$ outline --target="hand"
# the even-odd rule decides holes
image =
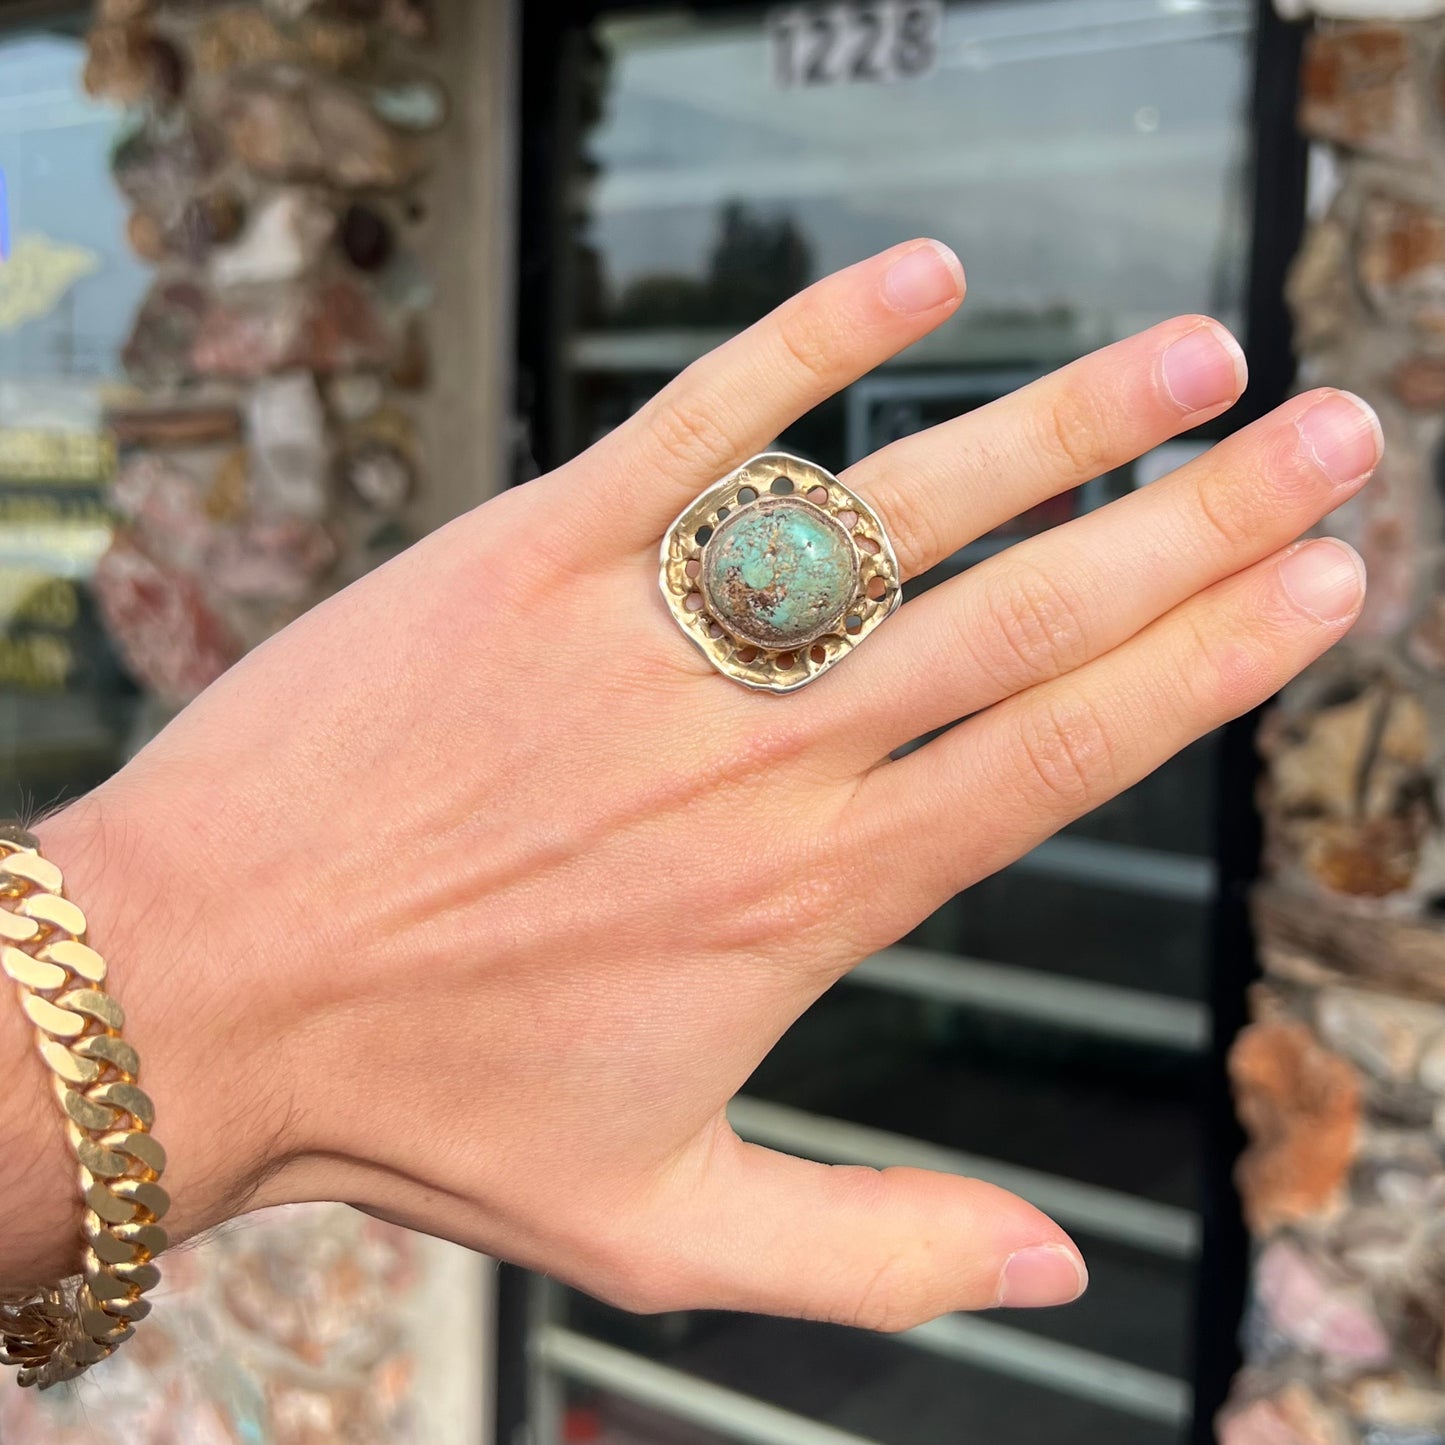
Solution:
[[[669,619],[655,586],[658,539],[683,504],[814,406],[953,315],[963,279],[949,252],[915,241],[825,279],[686,372],[633,418],[568,466],[465,515],[308,615],[231,670],[114,779],[40,829],[92,919],[156,1098],[182,1235],[258,1203],[330,1197],[544,1270],[627,1308],[736,1307],[896,1329],[953,1309],[1063,1302],[1083,1287],[1078,1251],[1038,1210],[988,1184],[912,1171],[822,1167],[739,1142],[724,1106],[791,1022],[855,963],[1211,729],[1263,700],[1347,631],[1362,601],[1358,560],[1337,542],[1292,543],[1364,482],[1380,454],[1375,420],[1355,399],[1327,390],[1301,396],[1160,482],[989,560],[913,601],[834,672],[789,698],[750,693],[715,674]],[[1243,388],[1243,357],[1216,323],[1185,316],[1105,349],[1010,397],[869,456],[844,478],[880,508],[910,577],[1011,517],[1224,411]],[[891,751],[962,716],[968,720],[895,763]],[[36,1176],[65,1190],[60,1147]]]

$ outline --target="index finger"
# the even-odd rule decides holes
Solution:
[[[588,451],[587,488],[611,521],[619,516],[636,546],[654,543],[680,510],[704,488],[768,446],[799,417],[937,327],[958,309],[965,287],[962,267],[954,253],[940,242],[925,239],[906,242],[818,281],[688,368],[629,419]]]

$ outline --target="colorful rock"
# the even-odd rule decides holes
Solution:
[[[154,561],[129,535],[120,532],[97,565],[91,583],[105,622],[127,665],[138,681],[167,703],[178,706],[190,701],[239,658],[242,647],[209,605],[197,578]]]
[[[193,374],[192,354],[210,301],[203,289],[192,281],[162,280],[154,284],[144,300],[122,351],[122,362],[129,377],[141,385],[164,387],[183,381]]]
[[[289,516],[318,521],[327,511],[330,450],[324,411],[314,378],[307,372],[297,372],[258,382],[245,403],[253,509],[263,517]]]
[[[1391,1337],[1371,1305],[1367,1292],[1356,1282],[1329,1268],[1321,1258],[1309,1255],[1288,1240],[1278,1240],[1267,1247],[1255,1265],[1256,1296],[1273,1326],[1297,1349],[1323,1356],[1328,1365],[1356,1369],[1385,1363],[1391,1357]]]
[[[422,152],[377,116],[362,94],[336,82],[323,81],[290,68],[279,68],[237,81],[224,108],[224,123],[232,148],[242,163],[257,173],[278,180],[326,182],[345,189],[394,189],[416,178],[422,166]]]
[[[353,283],[339,278],[302,287],[289,283],[244,288],[211,301],[197,329],[191,355],[192,368],[200,374],[251,381],[278,371],[302,368],[321,373],[387,365],[395,348],[366,292]]]
[[[151,215],[167,230],[181,222],[188,206],[203,189],[222,157],[216,138],[193,117],[182,112],[159,114],[151,112],[118,144],[112,157],[112,173],[123,194],[139,209]]]
[[[1237,1176],[1250,1226],[1262,1235],[1280,1226],[1334,1214],[1340,1208],[1359,1140],[1362,1092],[1358,1072],[1345,1060],[1321,1047],[1308,1025],[1285,1020],[1254,1022],[1239,1035],[1229,1060],[1239,1114],[1251,1140],[1238,1165]]]
[[[225,287],[294,280],[316,266],[336,227],[336,217],[324,194],[307,188],[284,188],[273,193],[253,214],[243,234],[230,246],[215,253],[211,259],[211,277],[218,286]]]
[[[1413,82],[1413,43],[1405,27],[1392,24],[1367,24],[1317,30],[1309,36],[1301,78],[1300,127],[1308,134],[1360,150],[1412,159],[1422,152],[1423,140],[1420,95]]]

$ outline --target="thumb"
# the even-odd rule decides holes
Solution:
[[[882,1170],[808,1162],[743,1142],[728,1128],[714,1142],[704,1176],[695,1181],[680,1217],[673,1213],[666,1235],[673,1285],[697,1306],[796,1316],[884,1331],[903,1330],[955,1310],[1058,1305],[1077,1299],[1087,1285],[1087,1270],[1075,1245],[1059,1227],[1026,1201],[983,1181],[907,1168]]]

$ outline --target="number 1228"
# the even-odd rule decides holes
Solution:
[[[795,5],[773,10],[768,19],[773,68],[778,85],[789,88],[906,80],[928,75],[937,65],[943,17],[943,0],[857,0],[853,3]]]

